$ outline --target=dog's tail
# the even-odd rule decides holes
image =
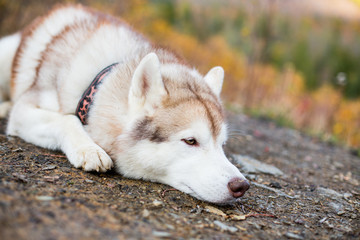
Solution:
[[[21,37],[21,33],[17,33],[12,35],[4,37],[0,39],[0,117],[4,117],[11,108],[10,99],[10,85],[11,71],[13,60],[20,43]]]

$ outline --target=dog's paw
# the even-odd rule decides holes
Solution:
[[[104,150],[97,146],[90,146],[86,147],[83,147],[78,150],[76,156],[77,159],[74,162],[74,166],[78,168],[82,167],[85,171],[90,171],[105,172],[113,167],[113,162],[109,156],[108,156]]]

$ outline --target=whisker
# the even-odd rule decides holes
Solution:
[[[246,137],[248,135],[240,135],[234,136],[236,135],[232,136],[228,136],[228,140],[243,140],[245,136]]]
[[[233,135],[248,135],[244,130],[236,129],[229,129],[228,135],[230,136]]]

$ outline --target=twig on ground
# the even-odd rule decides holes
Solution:
[[[298,198],[295,196],[291,196],[277,189],[274,189],[263,184],[258,183],[254,182],[251,182],[251,184],[264,189],[277,193],[279,197],[280,196],[286,197],[292,199]]]
[[[230,218],[231,220],[240,221],[246,220],[249,217],[267,217],[278,218],[274,215],[270,214],[264,214],[248,213],[250,214],[240,215],[233,214],[231,215],[227,215],[226,218]]]
[[[170,189],[166,189],[161,193],[161,197],[165,197],[165,193],[171,191],[179,191],[176,189],[172,188]]]

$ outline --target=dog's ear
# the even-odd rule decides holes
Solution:
[[[158,58],[155,53],[148,53],[141,61],[135,71],[133,76],[129,93],[129,104],[135,107],[143,108],[148,111],[150,111],[160,103],[162,98],[166,93],[160,70],[160,63]]]
[[[206,74],[206,75],[204,78],[207,83],[214,93],[218,96],[219,96],[222,88],[224,77],[224,71],[222,67],[218,66],[213,68]]]

